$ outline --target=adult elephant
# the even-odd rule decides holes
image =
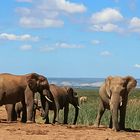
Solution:
[[[64,124],[67,124],[68,117],[69,107],[69,103],[73,105],[75,108],[75,116],[73,124],[76,124],[77,119],[79,111],[79,105],[77,93],[70,87],[60,87],[53,84],[50,84],[50,90],[53,96],[53,98],[54,102],[50,103],[49,101],[49,110],[54,110],[54,116],[53,123],[57,122],[58,124],[59,122],[59,110],[64,108]],[[44,118],[46,119],[45,123],[49,123],[48,113]]]
[[[128,99],[128,94],[132,89],[136,87],[137,82],[133,77],[129,76],[122,78],[124,77],[117,77],[119,76],[113,77],[111,76],[107,78],[101,87],[99,91],[100,101],[98,114],[96,120],[95,126],[99,126],[101,118],[105,110],[106,109],[110,109],[111,111],[110,123],[109,127],[116,131],[121,130],[125,130],[125,125],[126,107]],[[120,119],[118,123],[118,120],[118,110],[120,110]]]
[[[13,104],[12,107],[18,102],[22,101],[23,109],[22,122],[26,122],[27,119],[27,122],[32,122],[33,114],[34,95],[34,93],[39,92],[41,96],[42,105],[44,105],[44,111],[45,109],[45,104],[47,103],[46,98],[48,101],[52,101],[48,99],[52,97],[50,90],[47,78],[46,78],[43,76],[36,73],[34,73],[23,75],[14,75],[6,73],[2,74],[0,74],[0,105]],[[26,115],[27,113],[27,117]]]

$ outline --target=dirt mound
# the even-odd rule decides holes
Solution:
[[[6,117],[6,115],[4,107],[0,107],[0,117],[1,121],[0,126],[0,140],[45,140],[43,139],[52,140],[140,140],[140,131],[130,132],[114,132],[110,129],[105,127],[96,128],[92,126],[72,125],[56,125],[48,124],[50,125],[41,124],[35,123],[37,124],[24,124],[19,122],[15,123],[8,123],[5,121]]]

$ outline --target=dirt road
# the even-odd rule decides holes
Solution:
[[[56,125],[48,124],[50,125],[40,124],[24,124],[19,122],[15,123],[8,123],[3,119],[6,119],[6,115],[4,107],[0,107],[0,121],[1,119],[0,126],[0,140],[140,140],[140,131],[138,132],[114,132],[108,128],[103,127],[99,128],[95,128],[92,126],[84,126],[76,125],[78,126],[70,125]]]

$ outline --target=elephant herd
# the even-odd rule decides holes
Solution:
[[[36,109],[42,109],[43,119],[45,119],[45,123],[49,123],[49,110],[53,110],[54,114],[53,123],[59,123],[59,113],[60,109],[64,109],[64,124],[67,124],[69,108],[69,103],[75,107],[75,115],[73,124],[76,124],[77,119],[79,112],[79,101],[78,96],[74,89],[70,87],[60,87],[53,84],[49,84],[47,78],[42,75],[36,73],[32,73],[24,75],[14,75],[6,73],[2,73],[4,74],[0,74],[0,106],[5,105],[7,113],[7,119],[9,122],[17,120],[17,117],[20,117],[20,113],[22,110],[21,122],[26,122],[28,123],[35,122],[35,115]],[[101,118],[106,109],[111,110],[110,122],[109,127],[116,131],[125,130],[125,121],[126,109],[128,98],[128,94],[131,90],[135,88],[137,84],[137,82],[134,78],[130,76],[124,77],[114,76],[116,77],[109,76],[101,86],[99,90],[99,94],[100,100],[98,112],[95,123],[95,127],[99,127]],[[36,103],[35,94],[39,92],[40,96],[41,105],[42,106],[38,107],[38,103]]]
[[[69,103],[71,103],[75,108],[75,115],[74,122],[72,123],[76,124],[77,119],[79,111],[79,105],[77,93],[70,87],[59,87],[53,84],[49,84],[47,78],[41,75],[34,73],[18,76],[20,75],[15,75],[4,73],[6,74],[0,74],[0,105],[5,105],[7,112],[8,119],[7,119],[9,122],[14,121],[17,119],[18,109],[22,110],[22,114],[21,121],[24,122],[35,122],[35,109],[36,111],[34,96],[36,92],[40,93],[40,97],[42,106],[43,114],[43,118],[45,119],[45,123],[49,123],[49,119],[48,115],[50,109],[54,111],[54,116],[53,123],[58,122],[59,122],[59,110],[64,108],[64,124],[67,124],[69,108]]]

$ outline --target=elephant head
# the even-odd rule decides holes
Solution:
[[[129,76],[122,78],[124,77],[117,77],[119,76],[114,77],[110,77],[112,76],[108,77],[105,81],[105,88],[109,101],[110,111],[111,109],[112,115],[112,119],[111,119],[113,122],[113,129],[116,130],[123,129],[125,128],[124,124],[125,126],[125,121],[126,107],[128,98],[128,94],[132,89],[136,87],[137,82],[133,77]],[[120,109],[120,121],[118,125],[118,122],[118,109]]]
[[[67,90],[69,103],[71,103],[75,108],[75,116],[73,124],[76,124],[77,119],[79,112],[80,107],[79,106],[78,96],[77,93],[72,89],[74,88],[68,87]]]
[[[113,102],[114,103],[114,101],[113,101],[114,99],[117,104],[118,102],[118,105],[122,105],[123,100],[126,98],[127,98],[129,92],[136,87],[137,82],[133,77],[129,76],[123,78],[121,77],[113,77],[109,76],[105,81],[106,92],[109,98],[111,103]]]
[[[51,95],[52,97],[50,90],[49,84],[47,78],[41,75],[34,73],[30,74],[28,74],[27,78],[26,76],[27,84],[28,86],[33,93],[39,92],[41,96],[41,97],[46,98],[49,102],[53,102],[50,100]]]

